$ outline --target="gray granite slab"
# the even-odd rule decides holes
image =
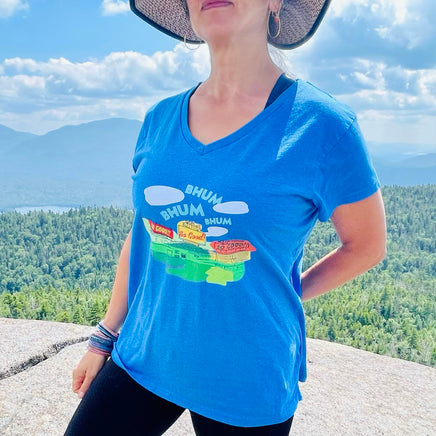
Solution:
[[[436,369],[404,360],[378,355],[335,343],[308,339],[308,382],[301,384],[303,399],[296,412],[292,434],[296,435],[315,436],[323,435],[328,436],[348,435],[371,436],[385,435],[400,436],[406,435],[421,436],[436,436]]]
[[[86,342],[66,347],[56,355],[20,373],[0,381],[0,436],[62,436],[69,421],[80,401],[71,389],[71,380],[72,370],[80,358],[86,350]],[[176,423],[165,435],[169,436],[188,436],[193,435],[189,412],[185,412]]]
[[[297,410],[291,435],[302,436],[320,436],[337,435],[366,436],[388,435],[397,436],[408,435],[433,436],[436,425],[436,370],[425,366],[374,354],[337,344],[316,340],[308,340],[308,382],[301,384],[303,399]],[[64,347],[60,352],[32,367],[0,381],[0,435],[15,436],[21,435],[38,436],[53,436],[62,434],[79,401],[71,389],[71,372],[86,349],[86,342]],[[191,436],[195,435],[187,410],[164,436]],[[4,353],[4,348],[0,348],[0,354]],[[23,321],[27,324],[35,321]],[[16,321],[17,325],[24,322]]]
[[[92,327],[66,323],[0,318],[0,380],[35,364],[54,354],[67,345],[86,340],[95,329]]]

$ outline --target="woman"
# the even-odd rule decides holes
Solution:
[[[385,219],[379,184],[369,159],[353,112],[307,82],[289,80],[270,58],[266,40],[279,47],[290,48],[303,43],[317,28],[329,1],[234,0],[230,1],[190,0],[142,1],[131,1],[135,12],[162,31],[189,42],[206,41],[212,58],[210,78],[192,89],[158,103],[147,112],[133,159],[135,220],[121,252],[109,309],[86,353],[73,373],[73,390],[83,399],[69,426],[66,435],[99,434],[162,435],[186,408],[190,410],[196,435],[288,435],[300,395],[298,382],[306,379],[303,301],[325,293],[377,264],[385,256]],[[342,245],[300,275],[303,247],[316,221],[331,219]],[[104,365],[109,353],[112,358]]]

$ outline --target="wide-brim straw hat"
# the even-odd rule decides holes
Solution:
[[[299,46],[306,42],[317,30],[326,12],[331,0],[284,0],[280,12],[280,32],[277,37],[271,37],[278,33],[277,22],[276,24],[270,15],[270,35],[268,35],[268,42],[275,47],[283,49],[291,49]],[[198,43],[203,42],[194,32],[191,26],[185,0],[130,0],[130,7],[135,14],[159,30],[179,40],[192,43]]]

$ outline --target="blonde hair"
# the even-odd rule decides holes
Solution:
[[[282,50],[275,47],[268,43],[268,51],[271,59],[277,67],[281,69],[289,77],[295,79],[296,77],[292,72],[292,67],[291,63]]]

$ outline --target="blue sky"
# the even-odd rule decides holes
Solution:
[[[206,78],[208,73],[208,53],[205,47],[191,53],[177,41],[156,31],[130,12],[126,0],[0,0],[0,124],[19,130],[41,134],[66,124],[75,124],[112,117],[142,119],[146,109],[157,100],[185,89]],[[290,72],[315,84],[351,106],[357,113],[365,135],[369,141],[436,145],[436,2],[432,0],[334,0],[318,32],[310,42],[292,52],[285,52],[282,60]]]

